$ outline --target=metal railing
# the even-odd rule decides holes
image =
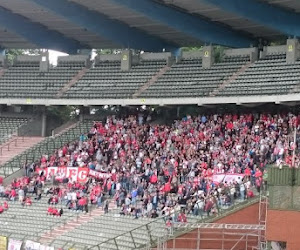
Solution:
[[[25,138],[24,140],[24,136],[14,138],[15,135],[12,136],[12,137],[8,139],[8,142],[3,145],[3,143],[0,147],[0,155],[4,154],[3,153],[3,151],[6,147],[8,152],[9,151],[10,151],[12,143],[13,144],[15,145],[12,145],[16,147],[18,145],[18,141],[22,140],[20,141],[24,142]],[[1,166],[1,161],[0,164]]]
[[[101,250],[107,249],[107,245],[113,246],[117,249],[121,249],[124,245],[122,244],[124,240],[124,236],[128,237],[126,241],[131,243],[135,247],[131,249],[150,249],[158,244],[158,243],[162,238],[165,240],[172,239],[173,237],[177,237],[188,232],[192,230],[191,228],[185,227],[179,223],[170,228],[165,226],[165,221],[167,216],[163,216],[153,221],[133,229],[117,236],[100,243],[97,245],[87,248],[93,250]],[[218,209],[218,215],[216,216],[203,217],[199,216],[198,223],[210,223],[217,219],[219,219],[246,207],[259,201],[259,197],[255,197],[233,205],[227,209]],[[134,233],[138,231],[142,231],[147,233],[145,237],[149,240],[143,244],[135,244],[139,239],[134,237]],[[152,228],[151,225],[157,224],[160,220],[164,223],[160,225],[161,230],[163,227],[165,232],[163,235],[161,232],[158,237],[157,230],[158,226]]]

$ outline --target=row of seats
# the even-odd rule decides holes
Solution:
[[[138,92],[141,87],[151,80],[151,85],[138,97],[147,98],[204,97],[214,95],[221,96],[258,95],[262,94],[275,95],[286,94],[298,91],[298,86],[300,82],[300,60],[293,64],[286,64],[286,54],[281,53],[267,55],[253,64],[242,73],[232,82],[218,91],[214,91],[244,66],[250,62],[250,56],[229,56],[222,58],[222,62],[214,63],[210,69],[202,69],[202,58],[183,59],[175,64],[161,76],[155,78],[159,71],[166,66],[166,60],[156,60],[142,61],[137,65],[133,65],[130,71],[121,71],[120,61],[99,61],[79,80],[67,91],[63,94],[62,98],[87,98],[92,99],[105,98],[128,99]],[[17,62],[0,78],[0,98],[55,98],[58,93],[85,65],[77,62],[59,62],[58,66],[46,72],[39,72],[39,62]]]
[[[231,84],[227,86],[223,89],[216,95],[221,96],[235,96],[258,95],[276,95],[294,93],[299,92],[300,76],[300,61],[298,61],[293,64],[287,64],[285,60],[285,54],[274,54],[267,56],[262,60],[257,61],[236,78]]]
[[[24,118],[20,118],[4,117],[0,117],[0,144],[4,143],[6,141],[12,137],[13,135],[17,133],[18,128],[27,123],[28,121],[28,119]]]
[[[54,98],[59,91],[82,69],[84,65],[74,62],[74,64],[69,62],[61,62],[54,68],[50,68],[48,72],[40,72],[39,67],[39,63],[35,62],[19,62],[10,67],[0,79],[0,97],[5,98],[27,98],[31,97],[36,98]]]
[[[43,196],[42,199],[38,200],[32,199],[32,206],[23,206],[17,201],[9,203],[9,209],[0,215],[0,236],[8,236],[14,239],[21,240],[27,239],[35,241],[38,241],[41,236],[49,230],[49,228],[57,227],[68,221],[73,219],[77,214],[64,208],[64,213],[62,217],[52,216],[47,216],[48,202],[47,204],[48,198]],[[4,202],[4,198],[0,198],[0,203]]]
[[[156,60],[150,61],[143,61],[138,65],[132,66],[131,70],[127,72],[122,72],[120,68],[120,62],[103,62],[96,64],[94,68],[90,69],[78,82],[67,91],[63,97],[70,98],[131,98],[134,93],[154,76],[162,68],[166,65],[166,61]]]
[[[228,79],[232,74],[242,67],[245,63],[249,61],[250,57],[239,57],[235,58],[230,57],[227,62],[224,58],[224,62],[214,64],[210,69],[202,69],[202,63],[200,59],[185,59],[172,66],[170,70],[167,72],[146,90],[141,96],[145,98],[166,97],[192,97],[207,96],[224,81]]]

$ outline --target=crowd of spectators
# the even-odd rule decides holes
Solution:
[[[20,201],[27,205],[32,205],[27,193],[32,193],[36,195],[35,199],[40,199],[42,195],[49,195],[49,205],[48,214],[62,216],[63,210],[54,207],[63,204],[68,209],[76,211],[88,211],[88,203],[94,204],[99,207],[103,205],[107,213],[108,200],[103,197],[109,197],[114,200],[120,209],[120,213],[126,215],[132,215],[136,217],[145,216],[155,218],[161,215],[170,217],[172,221],[186,222],[186,214],[193,214],[199,216],[217,214],[220,209],[253,196],[263,188],[267,175],[266,165],[270,163],[280,165],[285,164],[299,166],[300,162],[298,154],[292,159],[296,146],[290,135],[298,124],[299,117],[290,113],[273,115],[269,114],[249,114],[201,115],[197,117],[187,116],[180,120],[176,120],[171,126],[150,124],[149,116],[145,123],[142,117],[131,116],[124,118],[108,117],[106,122],[95,122],[89,133],[80,135],[79,140],[65,145],[50,155],[43,155],[40,161],[26,166],[26,176],[15,181],[5,189],[0,184],[0,195],[12,200],[18,196]],[[89,177],[87,183],[81,183],[65,178],[57,182],[58,176],[50,176],[51,185],[44,187],[45,179],[43,173],[38,175],[34,174],[36,168],[61,167],[86,167],[92,170],[108,174],[110,178],[100,179]],[[225,173],[245,175],[230,182],[213,182],[213,175]]]

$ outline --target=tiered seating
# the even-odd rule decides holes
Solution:
[[[114,246],[114,241],[110,240],[116,236],[117,238],[118,249],[135,249],[148,243],[150,243],[150,234],[153,241],[159,237],[167,233],[164,221],[162,218],[157,219],[141,218],[137,220],[132,217],[126,216],[121,216],[117,214],[110,213],[108,214],[96,217],[92,220],[60,236],[51,243],[56,248],[61,247],[67,243],[76,245],[76,249],[85,249],[85,247],[90,247],[101,244],[101,249],[116,249]],[[134,238],[134,243],[131,237],[129,231],[132,231],[132,235]],[[148,226],[149,232],[147,229],[146,224]]]
[[[18,128],[27,122],[27,119],[25,118],[18,118],[4,117],[0,117],[0,144],[9,139],[13,134],[17,132]]]
[[[72,98],[129,98],[142,86],[148,81],[162,68],[166,65],[166,61],[162,60],[152,60],[150,61],[144,61],[137,65],[132,66],[131,70],[127,72],[121,71],[119,61],[106,61],[96,64],[95,67],[85,74],[82,79],[78,81],[75,85],[68,90],[63,97]]]
[[[299,85],[300,81],[300,61],[298,61],[294,64],[286,64],[285,54],[270,54],[272,55],[267,55],[264,59],[257,61],[252,65],[233,82],[228,86],[224,89],[219,92],[218,96],[255,95],[272,95],[287,94],[293,92],[294,88]]]
[[[60,62],[57,67],[49,69],[49,72],[39,72],[39,62],[16,62],[0,79],[0,98],[10,97],[15,98],[53,98],[58,92],[61,88],[71,80],[73,76],[77,74],[84,66],[83,64],[73,63],[67,62],[69,63]]]
[[[215,64],[209,69],[202,69],[202,59],[184,59],[172,66],[170,70],[167,72],[145,91],[141,96],[154,98],[159,97],[192,97],[207,96],[225,80],[227,79],[235,72],[245,64],[245,61],[243,57],[237,57],[235,58],[224,62]],[[249,62],[249,57],[246,58]]]
[[[21,240],[28,239],[38,241],[41,235],[46,232],[52,227],[61,225],[67,221],[73,219],[77,214],[68,210],[69,209],[64,209],[64,213],[62,217],[52,216],[47,216],[47,209],[49,206],[47,202],[49,198],[45,197],[38,201],[32,199],[32,206],[27,207],[23,207],[19,202],[9,202],[9,209],[2,214],[0,214],[0,235],[5,236],[9,236],[12,238]],[[1,203],[5,200],[0,197],[0,201]],[[61,208],[58,205],[57,208]]]
[[[21,154],[15,157],[0,167],[0,176],[8,176],[22,168],[23,164],[26,162],[30,163],[40,159],[42,154],[51,154],[55,150],[61,147],[66,143],[74,141],[78,139],[81,133],[85,133],[89,131],[92,125],[92,121],[87,121],[80,123],[78,123],[76,127],[70,129],[58,136],[54,137],[49,137],[37,144],[33,147],[28,149]]]

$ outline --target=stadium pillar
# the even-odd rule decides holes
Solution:
[[[296,62],[299,57],[299,41],[296,39],[287,39],[286,56],[286,60],[287,64],[294,64]]]
[[[211,67],[214,62],[214,57],[213,48],[210,44],[210,46],[204,46],[203,49],[202,64],[202,68],[207,69],[207,68],[211,68]]]
[[[124,50],[122,51],[121,60],[121,71],[129,71],[131,69],[132,57],[132,51],[130,50]]]
[[[180,61],[182,57],[182,49],[180,48],[175,49],[171,50],[172,57],[173,59],[174,57],[176,62],[180,62]],[[173,60],[172,65],[174,62]],[[169,64],[168,65],[169,67]]]
[[[48,108],[44,107],[42,109],[42,121],[41,136],[44,137],[46,136],[47,118],[47,114],[46,113],[47,109]]]
[[[47,51],[43,52],[41,54],[40,64],[39,71],[42,72],[48,72],[49,70],[49,52]]]
[[[258,60],[259,56],[258,48],[254,48],[256,49],[252,52],[250,52],[250,62],[253,63],[257,60]]]
[[[180,106],[177,106],[177,114],[176,115],[178,119],[180,116]]]

